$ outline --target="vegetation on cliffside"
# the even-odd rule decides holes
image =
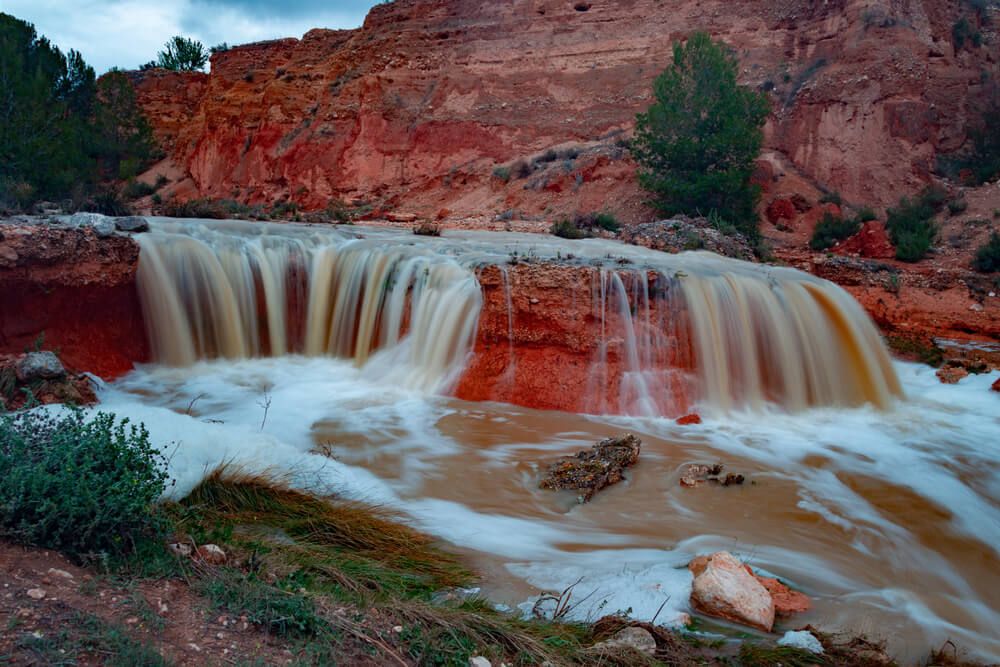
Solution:
[[[66,54],[44,37],[37,34],[33,25],[0,12],[0,116],[4,119],[0,126],[0,209],[23,209],[39,199],[73,199],[77,205],[100,209],[101,184],[105,181],[132,178],[155,152],[151,131],[136,103],[134,91],[123,73],[114,71],[97,80],[93,70],[75,50]]]
[[[737,84],[738,60],[725,45],[714,41],[705,33],[694,33],[686,42],[674,44],[673,61],[654,82],[654,102],[645,113],[639,113],[632,151],[640,166],[639,183],[653,195],[653,203],[663,214],[719,215],[749,238],[758,239],[756,206],[760,193],[758,187],[751,183],[754,163],[760,153],[763,141],[762,129],[770,109],[767,95]]]

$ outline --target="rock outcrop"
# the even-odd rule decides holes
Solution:
[[[153,170],[175,177],[165,196],[232,198],[251,203],[291,200],[308,209],[322,209],[333,201],[367,200],[382,210],[400,209],[430,217],[446,207],[455,218],[511,211],[540,215],[613,208],[626,221],[646,216],[624,145],[636,113],[650,104],[650,83],[669,61],[672,42],[696,30],[708,30],[739,54],[742,82],[769,92],[774,108],[766,129],[767,161],[755,178],[767,189],[777,191],[792,173],[859,203],[888,204],[925,183],[938,155],[959,148],[987,84],[982,74],[996,69],[996,32],[979,17],[963,3],[909,2],[766,0],[636,0],[602,3],[539,0],[487,3],[464,0],[399,0],[374,6],[363,27],[352,31],[312,30],[303,36],[235,47],[212,56],[211,75],[150,70],[131,74],[139,99],[169,157]],[[951,27],[964,15],[986,35],[982,46],[955,46]]]
[[[92,372],[103,377],[114,377],[130,370],[135,363],[149,358],[140,304],[134,280],[139,254],[139,247],[129,236],[113,234],[102,237],[93,224],[78,226],[43,222],[35,219],[0,222],[0,353],[18,354],[43,342],[46,348],[59,349],[62,362],[71,370]]]

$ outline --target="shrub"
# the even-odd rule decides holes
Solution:
[[[131,207],[122,197],[117,191],[111,188],[107,188],[99,191],[91,198],[86,206],[89,210],[111,216],[120,216],[131,215],[133,212]]]
[[[601,212],[593,216],[593,225],[608,231],[615,232],[620,229],[621,225],[613,214],[605,212]]]
[[[976,271],[987,273],[1000,272],[1000,233],[995,231],[991,233],[989,241],[978,249],[973,262],[973,267]]]
[[[842,206],[842,198],[839,191],[831,191],[823,194],[819,199],[819,203],[829,203],[834,204],[838,206]]]
[[[896,248],[896,258],[908,262],[914,262],[924,257],[930,249],[937,234],[937,226],[932,222],[937,203],[943,201],[938,190],[929,187],[914,201],[904,196],[896,208],[889,208],[886,227],[892,241]]]
[[[823,218],[816,226],[809,244],[813,250],[823,250],[832,246],[838,241],[848,238],[860,230],[861,222],[859,218],[845,218],[836,216],[829,212],[825,212]]]
[[[578,228],[574,222],[568,219],[563,219],[553,224],[550,228],[550,233],[559,237],[574,240],[585,238],[589,236],[587,232]]]
[[[874,210],[870,207],[863,207],[857,211],[856,217],[859,222],[863,223],[871,221],[876,220],[878,216]]]
[[[127,419],[117,422],[112,414],[98,413],[88,422],[80,410],[58,416],[37,410],[10,415],[0,418],[0,506],[0,536],[22,543],[59,550],[77,559],[96,555],[115,556],[126,554],[144,537],[156,533],[160,527],[154,505],[166,488],[165,459],[150,445],[148,433],[143,425],[130,425]]]
[[[526,178],[532,174],[534,168],[531,164],[524,160],[518,160],[511,166],[511,172],[514,177],[518,179]]]
[[[157,66],[170,70],[181,71],[198,71],[203,69],[208,60],[209,55],[204,46],[201,42],[180,36],[173,36],[165,45],[164,50],[158,53]]]
[[[947,207],[951,215],[956,215],[963,212],[968,209],[968,202],[964,199],[958,198],[952,200],[947,203]]]
[[[154,186],[144,182],[135,180],[130,180],[124,188],[122,194],[127,199],[136,199],[153,194],[156,189]]]
[[[771,107],[766,94],[737,84],[738,61],[725,44],[713,41],[707,33],[699,32],[690,36],[686,43],[674,43],[673,61],[653,83],[654,101],[647,111],[639,114],[631,150],[639,165],[639,184],[653,195],[653,204],[665,215],[685,214],[698,215],[714,211],[733,223],[750,239],[760,235],[755,209],[761,189],[750,181],[763,141],[763,126]]]
[[[974,47],[979,47],[982,42],[982,37],[981,33],[974,29],[972,25],[966,17],[962,17],[953,24],[952,31],[953,41],[956,51],[961,49],[968,40]]]
[[[493,176],[505,182],[510,181],[511,173],[509,168],[505,166],[496,166],[493,171]]]

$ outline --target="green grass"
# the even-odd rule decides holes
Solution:
[[[120,626],[107,623],[95,616],[84,614],[79,614],[68,623],[63,623],[60,631],[38,637],[28,633],[18,639],[19,648],[30,653],[34,659],[33,664],[62,665],[89,664],[95,660],[106,667],[168,667],[171,663],[161,656],[151,645],[135,640]]]
[[[858,232],[862,226],[859,218],[845,218],[836,216],[829,212],[825,212],[822,219],[817,223],[809,244],[813,250],[823,250],[833,246],[839,241],[850,237]]]

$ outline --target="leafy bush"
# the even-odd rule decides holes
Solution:
[[[978,249],[973,262],[973,268],[977,271],[987,273],[1000,272],[1000,233],[995,231],[991,233],[989,241]]]
[[[97,192],[94,196],[90,198],[86,206],[88,210],[111,216],[119,216],[130,215],[134,212],[131,207],[114,188],[105,188]]]
[[[553,224],[550,228],[550,233],[558,237],[575,240],[585,238],[589,236],[587,232],[578,228],[574,222],[568,219],[563,219]]]
[[[819,199],[819,203],[829,203],[834,204],[838,206],[842,206],[842,198],[839,191],[833,191],[829,192],[825,192]]]
[[[674,43],[672,64],[653,82],[654,102],[645,113],[639,113],[631,150],[640,167],[639,183],[654,196],[653,204],[664,214],[707,214],[712,211],[731,221],[749,238],[759,237],[756,206],[761,190],[751,182],[755,159],[759,156],[763,140],[762,128],[770,109],[768,95],[737,84],[738,60],[724,43],[713,41],[708,34],[699,32],[690,36],[686,43]]]
[[[509,182],[511,175],[510,168],[503,166],[496,166],[493,171],[493,176],[505,182]]]
[[[878,216],[874,210],[870,207],[863,207],[857,211],[856,217],[859,222],[863,223],[871,221],[876,220]]]
[[[951,200],[947,203],[947,207],[951,215],[956,215],[963,212],[968,209],[968,204],[966,200],[961,198]]]
[[[165,459],[150,445],[148,433],[143,425],[130,425],[127,419],[117,422],[112,414],[98,413],[88,422],[81,411],[75,411],[59,416],[37,410],[0,417],[0,495],[0,536],[22,543],[60,550],[78,559],[95,555],[114,556],[126,554],[145,536],[156,533],[161,528],[154,505],[166,488]]]
[[[809,244],[813,250],[823,250],[832,246],[838,241],[848,238],[858,232],[862,226],[859,218],[845,218],[836,216],[829,212],[825,212],[823,217],[816,226]]]
[[[158,53],[157,66],[170,70],[181,71],[199,71],[203,69],[208,60],[208,54],[201,42],[180,36],[173,36],[165,45],[164,50]]]
[[[932,219],[936,211],[945,202],[940,189],[929,187],[914,200],[903,197],[897,207],[888,209],[886,228],[896,249],[896,258],[903,261],[914,262],[924,257],[932,246],[937,234],[937,228]]]
[[[613,232],[618,231],[621,226],[617,219],[612,213],[602,212],[593,216],[593,225],[602,229]]]
[[[127,199],[136,199],[150,195],[154,193],[156,189],[154,186],[144,182],[135,180],[130,180],[123,189],[122,194]]]

